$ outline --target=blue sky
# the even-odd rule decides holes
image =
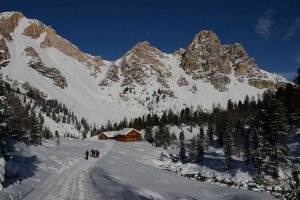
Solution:
[[[0,0],[0,12],[9,11],[19,11],[29,18],[39,19],[47,25],[51,26],[62,36],[78,46],[83,51],[95,55],[99,55],[107,60],[114,60],[119,58],[138,42],[148,41],[154,46],[167,53],[175,51],[182,47],[185,48],[191,41],[195,34],[201,30],[213,30],[217,35],[223,44],[237,43],[241,43],[251,57],[255,58],[257,64],[263,69],[282,74],[291,80],[296,73],[296,69],[300,66],[300,1],[294,0],[238,0],[224,1],[208,0],[204,1],[188,0],[182,1],[160,0],[120,1],[114,0],[106,1],[86,0],[82,1],[68,0],[51,1],[45,0]]]

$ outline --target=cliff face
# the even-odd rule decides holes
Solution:
[[[22,13],[16,12],[9,12],[5,13],[2,13],[0,17],[0,35],[2,35],[6,40],[11,41],[12,39],[11,34],[19,24],[19,20],[24,17]]]
[[[222,92],[228,90],[227,86],[231,81],[230,76],[232,72],[235,78],[240,82],[248,81],[249,85],[259,88],[259,89],[273,87],[272,84],[267,84],[264,79],[268,79],[267,74],[263,73],[254,62],[254,59],[250,58],[241,44],[226,45],[222,45],[215,33],[208,31],[200,31],[194,38],[191,44],[187,47],[185,52],[182,57],[181,67],[185,70],[186,74],[190,75],[194,79],[202,79],[206,82],[210,83],[218,90]]]
[[[4,67],[9,63],[10,55],[8,48],[6,44],[6,42],[2,37],[0,40],[0,68],[3,67]]]

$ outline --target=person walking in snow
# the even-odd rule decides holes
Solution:
[[[85,153],[86,157],[86,160],[88,160],[89,153],[88,149]]]

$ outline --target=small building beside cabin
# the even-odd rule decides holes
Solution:
[[[99,139],[101,140],[114,139],[115,139],[116,135],[117,135],[117,131],[106,131],[108,132],[103,132],[99,135]]]

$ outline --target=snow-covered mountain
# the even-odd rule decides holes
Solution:
[[[235,101],[242,100],[247,96],[256,96],[268,89],[275,90],[279,87],[284,86],[288,81],[281,76],[264,71],[255,64],[254,59],[250,58],[241,44],[223,45],[213,31],[202,31],[198,33],[187,47],[170,54],[165,53],[145,42],[138,43],[122,57],[115,61],[107,61],[98,56],[92,56],[81,51],[74,45],[57,34],[54,29],[37,20],[28,19],[18,12],[0,13],[0,66],[4,79],[24,92],[30,88],[38,89],[47,98],[53,98],[63,103],[77,115],[99,124],[104,123],[108,120],[118,121],[125,117],[135,117],[151,112],[159,113],[164,109],[170,108],[178,110],[191,105],[196,106],[200,105],[205,109],[210,109],[215,102],[225,106],[228,99]]]

